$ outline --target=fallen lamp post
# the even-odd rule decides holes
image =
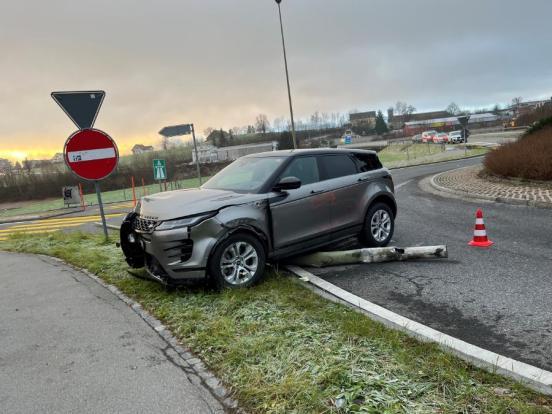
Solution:
[[[437,246],[422,246],[401,248],[395,247],[368,248],[340,251],[317,252],[309,255],[298,257],[290,261],[292,264],[305,266],[318,267],[362,263],[373,263],[395,261],[401,261],[413,259],[423,259],[448,258],[448,252],[446,244]]]

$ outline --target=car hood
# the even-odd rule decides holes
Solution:
[[[146,216],[156,220],[167,220],[189,216],[218,210],[224,207],[243,204],[256,201],[265,198],[262,194],[237,193],[232,191],[207,189],[197,188],[164,192],[148,196],[142,197],[140,208],[138,212],[141,216]]]

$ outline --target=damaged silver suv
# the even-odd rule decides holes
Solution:
[[[126,217],[121,228],[121,246],[129,265],[136,268],[145,267],[151,278],[168,285],[177,285],[189,279],[210,277],[220,288],[249,287],[262,277],[266,261],[274,261],[308,252],[352,236],[359,236],[361,241],[367,246],[385,246],[391,241],[397,209],[392,178],[388,170],[383,168],[375,152],[361,150],[317,149],[313,150],[290,150],[248,155],[237,160],[219,172],[198,189],[177,190],[143,197],[135,210]]]

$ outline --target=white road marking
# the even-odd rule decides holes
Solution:
[[[395,186],[395,190],[397,190],[409,183],[414,179],[409,179],[411,180],[408,180],[402,183]]]

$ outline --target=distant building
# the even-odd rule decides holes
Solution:
[[[552,98],[549,100],[543,100],[527,101],[519,103],[517,106],[513,105],[509,108],[517,115],[524,115],[552,102]]]
[[[10,161],[6,159],[1,159],[0,157],[0,173],[7,173],[11,171],[12,166]]]
[[[423,121],[440,118],[445,118],[451,115],[446,111],[437,111],[417,113],[400,115],[394,115],[392,107],[388,111],[388,126],[392,129],[402,129],[407,122]]]
[[[50,161],[52,164],[63,163],[64,161],[64,154],[62,153],[56,153],[51,159]]]
[[[210,145],[205,145],[198,147],[198,157],[200,163],[207,163],[225,161],[232,161],[246,155],[277,150],[277,142],[266,142],[268,143],[238,145],[234,146],[221,147],[217,147]],[[193,162],[196,161],[195,151],[192,151]]]
[[[461,128],[458,117],[449,115],[448,117],[411,121],[404,123],[404,132],[408,135],[413,135],[428,130],[449,131],[456,130]],[[468,123],[468,128],[481,128],[501,125],[503,117],[492,113],[471,114]]]
[[[141,144],[137,144],[133,146],[132,150],[131,150],[134,155],[142,154],[143,153],[150,152],[154,150],[153,146],[146,146]]]
[[[353,113],[349,114],[349,120],[352,127],[359,128],[374,129],[376,122],[376,111],[370,111],[366,112]]]

